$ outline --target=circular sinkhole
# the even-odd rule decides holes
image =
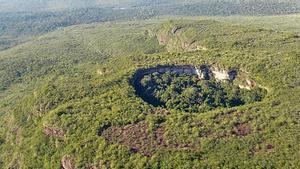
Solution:
[[[246,84],[236,84],[236,79],[238,74],[236,70],[222,70],[211,66],[203,65],[197,67],[189,65],[171,66],[168,65],[164,66],[158,66],[150,68],[137,70],[133,78],[132,83],[138,96],[140,97],[146,102],[156,107],[163,107],[169,109],[174,109],[186,112],[204,112],[218,108],[226,108],[234,107],[261,101],[266,94],[265,90],[256,86],[253,82],[248,79],[244,80]]]

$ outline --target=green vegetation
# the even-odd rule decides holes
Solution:
[[[201,13],[218,14],[229,14],[242,13],[246,14],[261,13],[270,13],[275,14],[290,13],[299,10],[299,2],[296,0],[271,0],[267,1],[261,0],[221,0],[223,1],[215,0],[186,0],[184,1],[178,0],[112,0],[108,1],[104,0],[88,0],[84,2],[80,1],[81,0],[66,1],[63,3],[58,0],[14,0],[8,1],[4,0],[0,0],[1,5],[0,7],[0,11],[7,12],[34,11],[57,10],[76,9],[81,8],[98,6],[107,7],[118,7],[122,8],[135,7],[145,7],[157,9],[159,6],[163,8],[169,8],[176,9],[175,13],[176,12],[183,13],[189,13],[193,15]]]
[[[228,108],[261,101],[265,94],[262,90],[258,88],[254,90],[239,89],[238,87],[229,82],[216,82],[216,80],[201,80],[197,79],[197,76],[193,76],[188,74],[183,74],[181,75],[169,72],[163,74],[155,73],[150,74],[143,77],[140,82],[142,87],[137,92],[146,100],[151,104],[157,103],[164,106],[169,109],[175,109],[183,111],[192,112],[206,112],[216,108],[223,107],[228,107]]]
[[[99,23],[72,26],[49,33],[22,44],[0,52],[0,168],[61,168],[61,162],[64,156],[70,156],[71,164],[78,168],[87,168],[94,166],[105,168],[267,168],[299,168],[300,108],[300,89],[299,68],[300,62],[299,33],[295,32],[274,30],[253,25],[237,26],[231,23],[208,20],[176,20],[170,21],[154,20]],[[234,68],[243,72],[256,82],[257,86],[268,91],[263,100],[259,102],[252,102],[254,97],[249,93],[250,99],[246,100],[246,93],[237,97],[248,104],[233,107],[227,106],[229,99],[215,104],[222,104],[201,113],[191,113],[184,111],[187,106],[176,108],[175,104],[171,104],[175,109],[158,108],[144,101],[136,95],[134,87],[129,83],[138,69],[170,64],[168,65],[190,65],[213,64],[228,70]],[[231,86],[227,89],[226,84],[219,86],[214,82],[206,81],[209,85],[206,92],[215,95],[220,92],[231,93]],[[181,88],[183,82],[190,82],[201,89],[206,86],[187,76],[176,76],[174,84]],[[171,95],[171,99],[181,98],[185,94],[194,101],[194,89],[186,87],[187,91]],[[207,49],[187,50],[182,44],[190,41],[196,45]],[[173,27],[182,27],[176,33],[172,33]],[[158,98],[162,98],[165,92],[161,93],[157,89]],[[150,86],[152,90],[164,84],[159,82],[158,86]],[[160,43],[161,37],[165,37],[165,43]],[[192,108],[198,109],[198,104],[193,104]],[[215,88],[212,92],[210,86]]]
[[[84,24],[98,22],[112,21],[119,20],[127,20],[146,19],[151,17],[154,15],[149,11],[141,11],[138,9],[118,10],[111,8],[86,8],[82,9],[54,12],[32,12],[10,13],[0,13],[0,50],[2,50],[30,40],[34,37],[61,28],[73,25]]]
[[[94,22],[117,21],[140,20],[164,16],[219,16],[242,15],[260,15],[288,14],[300,12],[300,3],[295,0],[282,1],[280,0],[270,0],[266,1],[262,0],[222,0],[222,3],[218,0],[189,0],[185,1],[173,0],[165,0],[161,1],[153,0],[112,0],[108,1],[94,0],[83,1],[77,0],[60,2],[59,0],[42,0],[38,1],[32,0],[14,0],[10,1],[4,0],[0,1],[0,51],[33,39],[36,36],[61,28],[73,25],[94,23]],[[280,23],[291,24],[297,23],[296,21],[288,22],[285,20],[277,19]]]

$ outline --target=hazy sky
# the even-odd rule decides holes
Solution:
[[[76,8],[99,5],[100,6],[105,6],[110,5],[108,6],[120,5],[129,4],[136,1],[137,0],[0,0],[0,12],[21,11],[45,10],[52,9],[59,9]]]
[[[212,2],[210,1],[229,2],[237,2],[237,3],[241,2],[254,1],[259,3],[260,1],[263,2],[267,2],[270,0],[0,0],[0,12],[4,12],[27,11],[50,10],[61,10],[71,8],[78,8],[92,6],[122,6],[138,4],[144,3],[149,4],[155,4],[164,2],[169,3],[177,3],[183,4],[181,3],[201,2],[205,1]],[[299,2],[300,0],[271,0],[269,1],[276,2]]]

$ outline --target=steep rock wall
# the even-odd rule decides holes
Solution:
[[[244,89],[250,90],[256,87],[257,86],[256,82],[249,78],[249,75],[243,71],[237,71],[236,69],[232,69],[226,70],[227,69],[222,69],[216,66],[204,65],[195,66],[193,65],[157,65],[157,66],[149,68],[138,69],[135,74],[133,78],[133,83],[135,84],[145,76],[156,72],[159,73],[163,73],[170,72],[180,74],[189,74],[197,76],[199,80],[208,80],[213,78],[217,80],[215,81],[223,82],[227,81],[234,82],[239,88]]]
[[[225,70],[205,65],[196,66],[188,65],[158,65],[158,66],[150,68],[143,69],[139,69],[136,73],[135,76],[136,79],[141,79],[143,76],[157,72],[158,73],[163,73],[170,72],[180,74],[189,74],[198,76],[199,79],[209,79],[214,78],[218,81],[231,81],[235,79],[237,72],[236,70]]]

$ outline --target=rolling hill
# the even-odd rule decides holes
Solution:
[[[83,24],[59,29],[22,44],[0,52],[0,168],[59,168],[69,166],[73,168],[216,168],[247,168],[251,166],[258,168],[299,168],[299,106],[300,81],[299,77],[300,53],[300,38],[298,32],[276,30],[255,25],[237,25],[227,21],[218,21],[211,19],[194,19],[189,19],[129,21]],[[188,82],[190,77],[204,91],[208,91],[213,87],[210,83],[225,83],[218,89],[221,93],[227,82],[230,86],[251,81],[250,87],[265,89],[267,95],[261,100],[238,106],[227,106],[223,104],[222,97],[212,97],[213,100],[199,101],[199,105],[209,104],[214,108],[204,111],[200,109],[188,111],[184,109],[162,106],[156,106],[144,101],[137,93],[137,89],[132,81],[139,70],[146,70],[160,66],[176,66],[185,65],[194,67],[203,66],[209,67],[209,71],[220,73],[235,70],[237,78],[232,81],[221,82],[198,80],[189,75],[183,75],[178,78]],[[177,84],[175,75],[171,86],[168,91],[181,98],[190,99],[191,105],[194,97],[189,97],[189,90],[181,93],[176,88],[185,84]],[[163,87],[171,76],[162,74],[161,78],[155,73],[152,78]],[[169,93],[158,93],[157,98]],[[177,98],[170,97],[167,101],[172,101]]]

